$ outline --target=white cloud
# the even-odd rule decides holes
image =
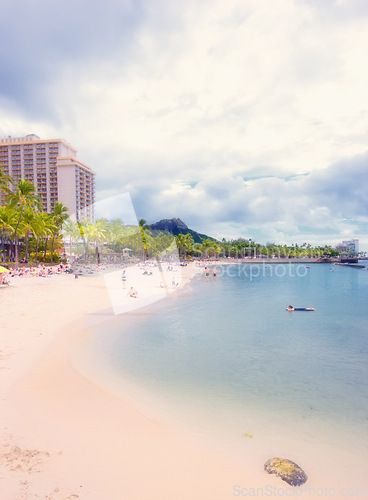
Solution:
[[[106,196],[129,191],[142,217],[153,220],[163,217],[179,216],[190,224],[198,224],[201,232],[218,227],[231,233],[238,228],[245,231],[252,227],[261,235],[288,237],[299,234],[303,225],[315,225],[317,235],[335,217],[352,215],[357,221],[367,210],[342,193],[353,187],[346,169],[338,174],[349,179],[330,190],[331,178],[323,174],[329,166],[347,158],[365,153],[368,124],[368,72],[365,68],[368,54],[368,10],[364,1],[326,2],[294,0],[271,2],[264,0],[189,0],[180,4],[166,0],[133,2],[108,1],[103,8],[85,9],[86,2],[79,0],[70,4],[71,18],[61,16],[54,31],[40,29],[45,21],[36,14],[46,7],[46,1],[38,0],[34,15],[40,30],[30,30],[28,18],[19,16],[11,4],[7,6],[7,24],[1,23],[2,54],[9,63],[0,88],[1,134],[21,135],[32,132],[44,137],[61,136],[78,148],[80,159],[93,167],[98,174],[97,186]],[[317,191],[325,190],[326,204],[309,190],[312,183]],[[309,177],[285,181],[285,176],[312,172]],[[329,230],[342,233],[345,229],[332,224]],[[32,57],[23,49],[26,41],[32,48]],[[251,182],[242,180],[262,176],[266,178]],[[12,20],[17,22],[19,41]],[[322,168],[320,178],[314,172]],[[338,197],[344,206],[337,206]]]

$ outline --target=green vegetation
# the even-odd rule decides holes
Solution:
[[[340,254],[329,245],[313,247],[309,244],[305,243],[301,245],[296,244],[290,245],[278,245],[274,243],[268,243],[264,245],[255,242],[250,239],[249,240],[241,238],[240,239],[226,241],[228,240],[223,239],[220,245],[222,250],[222,255],[225,257],[231,257],[240,258],[255,257],[260,258],[264,257],[273,258],[299,258],[330,257],[334,257]]]
[[[146,232],[149,228],[149,227],[144,219],[140,219],[138,223],[141,234],[143,244],[144,248],[144,255],[147,260],[149,258],[147,244],[147,239]]]
[[[175,253],[176,249],[174,236],[168,232],[160,231],[151,231],[142,218],[136,226],[124,224],[120,219],[108,220],[103,217],[93,222],[87,221],[76,222],[68,219],[63,227],[66,254],[72,262],[76,259],[85,262],[118,262],[122,260],[145,260],[156,257],[165,258]]]
[[[102,218],[93,221],[74,221],[69,217],[67,208],[61,203],[55,203],[52,213],[41,212],[42,204],[33,184],[23,179],[16,182],[4,173],[0,167],[0,191],[5,197],[7,205],[0,207],[0,258],[3,262],[14,260],[17,264],[20,258],[28,262],[58,262],[60,258],[60,250],[72,260],[93,261],[99,264],[102,260],[114,262],[130,258],[145,260],[154,257],[167,257],[178,250],[180,258],[184,260],[199,258],[234,258],[241,259],[253,257],[307,258],[336,256],[340,253],[329,246],[313,247],[307,243],[288,246],[271,243],[264,245],[243,238],[219,241],[203,237],[200,243],[195,243],[192,234],[179,234],[175,237],[171,232],[152,230],[142,218],[136,226],[127,226],[119,219],[109,220]]]
[[[271,258],[295,258],[334,257],[340,254],[329,245],[314,247],[306,243],[300,246],[297,244],[289,246],[285,245],[278,245],[274,243],[270,243],[263,245],[247,239],[226,240],[218,241],[207,239],[202,240],[202,244],[194,243],[190,235],[185,235],[179,234],[176,238],[177,245],[181,258],[201,257],[206,258],[233,258],[237,259],[270,257]]]
[[[67,216],[67,208],[60,203],[55,204],[53,212],[49,214],[41,211],[42,204],[34,185],[27,180],[23,179],[16,182],[10,177],[4,174],[0,167],[0,192],[5,194],[6,205],[0,207],[0,223],[1,255],[0,259],[4,262],[13,261],[18,264],[20,258],[25,261],[32,261],[51,262],[60,260],[59,252],[54,252],[54,248],[60,248],[62,244],[60,237],[62,222]],[[47,252],[47,242],[50,237],[52,242],[51,251]]]

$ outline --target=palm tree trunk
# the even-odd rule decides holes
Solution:
[[[2,261],[4,262],[6,261],[5,246],[5,230],[2,234],[1,239],[2,244],[1,245]]]
[[[83,237],[84,253],[84,263],[88,262],[87,261],[87,250],[88,252],[87,246],[87,242],[85,238]]]
[[[25,243],[26,243],[25,246],[25,258],[28,263],[28,255],[29,251],[28,253],[29,241],[29,235],[27,232]]]
[[[148,260],[149,259],[147,245],[146,237],[143,227],[141,230],[143,243],[143,247],[144,251],[143,252],[144,260]]]
[[[55,236],[54,233],[52,238],[51,245],[51,260],[50,258],[51,263],[53,263],[53,259],[54,247],[54,240]]]
[[[44,263],[46,261],[47,245],[48,241],[48,237],[46,237],[45,240],[45,246],[43,259]]]
[[[17,225],[14,232],[15,250],[15,263],[16,267],[17,267],[19,263],[18,260],[18,235],[17,233],[19,225],[20,224],[23,212],[24,206],[22,206],[20,214]]]
[[[39,237],[37,237],[36,242],[36,251],[35,260],[37,263],[38,259],[38,251],[39,241]]]
[[[96,240],[96,248],[95,252],[96,256],[96,263],[99,264],[100,264],[100,259],[99,250],[98,243]]]

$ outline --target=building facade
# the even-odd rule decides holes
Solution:
[[[68,209],[70,215],[74,214],[77,220],[85,219],[94,220],[93,206],[95,195],[95,174],[92,169],[77,159],[77,150],[62,139],[41,140],[37,135],[31,134],[24,137],[16,138],[9,137],[0,140],[0,165],[5,173],[17,181],[21,179],[27,179],[35,185],[37,193],[41,198],[44,212],[52,212],[56,202],[62,202]],[[4,195],[0,201],[3,205],[5,201]]]
[[[357,255],[359,252],[359,239],[353,239],[351,240],[345,240],[341,243],[336,246],[336,250],[338,250],[341,252],[348,254]]]

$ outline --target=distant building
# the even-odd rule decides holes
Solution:
[[[95,194],[95,174],[92,169],[77,159],[77,150],[62,139],[50,139],[42,140],[37,135],[31,134],[24,137],[16,138],[11,137],[0,139],[0,165],[3,169],[5,174],[9,175],[17,181],[21,179],[27,179],[35,185],[37,193],[41,198],[44,211],[51,212],[56,202],[62,202],[69,210],[69,214],[75,214],[77,219],[85,219],[94,220],[93,206]],[[0,204],[5,204],[5,196],[1,194]]]
[[[336,250],[340,251],[340,252],[352,255],[352,254],[357,255],[359,252],[359,239],[353,239],[351,240],[346,240],[336,246]]]

